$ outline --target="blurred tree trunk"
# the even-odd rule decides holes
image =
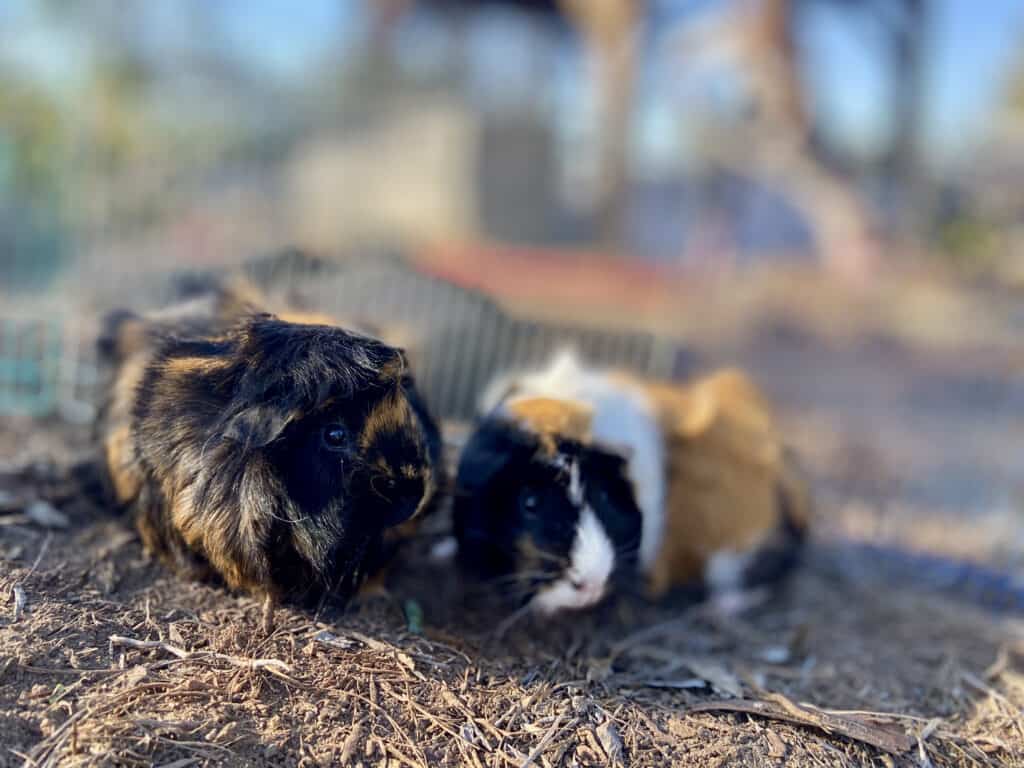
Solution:
[[[520,0],[504,0],[502,4],[549,15],[559,13],[566,18],[581,38],[587,59],[590,82],[597,102],[596,121],[598,179],[592,197],[595,201],[594,212],[598,225],[598,238],[604,247],[617,251],[624,246],[629,187],[629,148],[632,123],[634,88],[639,50],[640,27],[645,9],[645,0],[552,0],[548,2]],[[376,42],[381,42],[396,20],[414,4],[417,0],[372,0],[371,34]],[[422,4],[464,10],[484,4],[484,0],[419,0]]]
[[[900,234],[909,245],[919,244],[925,229],[924,215],[929,207],[921,175],[920,158],[920,135],[924,109],[923,49],[927,30],[927,0],[901,0],[902,15],[890,22],[888,45],[892,86],[891,97],[892,135],[883,163],[891,191],[900,206],[896,224]]]
[[[640,27],[644,10],[643,0],[559,0],[563,11],[581,35],[589,61],[592,83],[598,103],[596,132],[598,137],[598,177],[596,194],[600,241],[605,247],[617,250],[625,245],[627,215],[629,200],[629,151],[634,101],[634,88],[639,52]]]
[[[397,21],[412,8],[414,0],[373,0],[370,10],[369,31],[371,50],[386,48],[389,43],[392,30]],[[348,0],[339,0],[343,6],[348,5]],[[346,14],[342,13],[343,19]]]
[[[825,268],[844,279],[865,280],[876,270],[877,248],[874,242],[872,216],[867,204],[857,192],[852,181],[827,163],[815,150],[812,140],[812,123],[806,103],[807,87],[800,64],[796,30],[798,15],[804,5],[800,0],[763,0],[750,18],[746,38],[746,68],[753,83],[757,102],[758,139],[765,139],[760,161],[797,200],[810,221]]]

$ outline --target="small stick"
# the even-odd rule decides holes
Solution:
[[[355,751],[363,732],[363,719],[353,725],[343,744],[339,761],[339,765],[347,765],[351,763]]]
[[[120,646],[142,649],[157,649],[171,654],[183,660],[209,658],[216,659],[237,667],[249,669],[265,669],[269,672],[290,681],[292,680],[286,675],[292,671],[291,667],[281,660],[270,658],[261,658],[251,659],[213,652],[190,652],[166,642],[160,641],[144,641],[116,635],[110,635],[109,642],[111,647]]]
[[[28,581],[36,571],[49,546],[52,539],[52,533],[47,533],[39,552],[36,557],[28,573],[24,578],[16,582],[12,587],[12,592],[14,600],[14,612],[13,621],[18,622],[27,605],[27,596],[25,592],[23,584]]]
[[[421,768],[422,764],[415,761],[405,755],[392,745],[389,743],[385,743],[384,746],[387,753],[388,753],[400,763],[410,766],[410,768]]]
[[[552,741],[559,731],[562,723],[562,716],[559,715],[547,732],[536,746],[521,764],[520,768],[529,768],[537,759]]]
[[[834,732],[893,754],[903,754],[912,748],[916,742],[903,732],[898,732],[891,728],[873,725],[851,717],[846,717],[815,708],[799,706],[779,694],[771,694],[768,701],[759,700],[735,699],[719,701],[702,702],[687,708],[687,712],[711,712],[715,711],[738,712],[817,728],[828,733]]]
[[[32,565],[26,579],[35,573],[51,542],[53,536],[52,533],[48,532]]]
[[[272,634],[274,626],[274,616],[275,602],[272,595],[269,593],[265,595],[262,607],[262,614],[261,625],[264,632],[268,637]]]
[[[12,588],[14,599],[14,612],[13,621],[18,622],[24,610],[27,601],[25,592],[20,582],[17,582]]]

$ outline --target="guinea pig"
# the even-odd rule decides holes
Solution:
[[[677,587],[696,588],[698,592],[727,592],[777,579],[794,564],[809,519],[809,495],[790,452],[783,444],[763,396],[741,371],[721,370],[682,387],[582,366],[571,353],[563,353],[543,370],[499,378],[484,397],[484,413],[466,444],[458,466],[453,511],[459,561],[473,574],[512,586],[513,595],[545,615],[594,606],[617,584],[639,585],[653,598]]]
[[[385,532],[428,511],[443,474],[440,434],[413,382],[403,351],[378,340],[329,324],[328,318],[305,316],[302,323],[252,309],[250,297],[219,287],[210,295],[146,318],[122,312],[111,318],[100,345],[114,365],[113,381],[100,423],[102,461],[113,501],[131,513],[146,547],[179,569],[196,576],[218,576],[231,588],[253,591],[270,599],[313,600],[329,592],[344,600],[356,590],[378,558]]]

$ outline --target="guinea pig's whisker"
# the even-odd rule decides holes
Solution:
[[[296,525],[312,519],[310,516],[304,515],[296,519],[290,519],[271,512],[268,515],[273,519],[291,525]]]
[[[539,549],[534,548],[529,550],[529,557],[535,559],[541,564],[545,563],[550,564],[559,569],[565,569],[569,567],[570,563],[569,559],[563,556],[559,556]],[[511,554],[517,554],[517,549],[513,544],[505,548]]]
[[[621,546],[615,549],[616,556],[624,558],[630,557],[638,553],[640,548],[639,542],[633,542]]]
[[[455,489],[439,488],[438,491],[442,494],[451,498],[470,498],[476,495],[472,492]]]
[[[512,585],[520,583],[527,583],[533,580],[539,579],[545,581],[554,580],[550,574],[540,571],[527,571],[495,577],[486,581],[487,585]]]
[[[537,557],[540,561],[551,563],[563,568],[567,568],[570,564],[568,558],[550,553],[543,550],[537,549],[531,551],[531,555]]]
[[[387,476],[379,474],[371,477],[369,485],[374,494],[376,495],[389,504],[392,499],[379,491],[376,486],[376,482],[380,480],[384,480],[388,479]]]
[[[549,574],[538,572],[529,572],[496,577],[477,584],[470,590],[470,594],[481,596],[488,595],[495,590],[501,591],[506,597],[514,602],[531,596],[536,590],[553,582],[555,578]]]
[[[509,630],[531,612],[532,608],[531,604],[527,603],[515,611],[499,623],[493,633],[493,637],[496,641],[500,641]]]

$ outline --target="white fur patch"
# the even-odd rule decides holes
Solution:
[[[614,568],[615,557],[614,548],[609,536],[591,508],[587,506],[582,510],[570,556],[570,566],[565,576],[539,591],[532,600],[533,607],[543,614],[550,615],[563,610],[576,610],[594,605],[603,598],[607,590],[607,584]]]
[[[568,491],[570,500],[574,505],[578,507],[582,506],[584,499],[584,492],[580,474],[579,465],[577,461],[572,461],[569,466],[570,481]]]
[[[434,543],[430,550],[430,559],[436,562],[444,562],[452,559],[458,554],[458,544],[457,539],[453,536],[447,536]]]
[[[663,440],[653,406],[641,390],[614,378],[609,372],[584,367],[571,349],[562,349],[546,369],[516,376],[503,376],[492,386],[484,400],[485,407],[491,408],[499,405],[493,399],[512,388],[514,394],[504,401],[506,406],[522,398],[545,397],[581,402],[593,409],[592,436],[595,443],[619,447],[627,460],[628,471],[642,516],[642,529],[639,553],[639,566],[642,572],[648,570],[660,551],[665,525],[665,461]]]
[[[712,593],[727,593],[742,590],[744,573],[749,568],[753,554],[746,552],[736,552],[728,550],[720,550],[711,556],[705,566],[704,576],[706,585]]]

